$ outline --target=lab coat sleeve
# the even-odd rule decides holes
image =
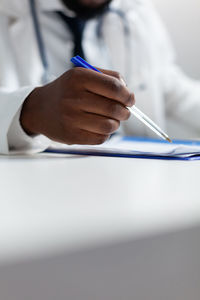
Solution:
[[[22,128],[20,122],[20,118],[21,110],[23,103],[27,97],[32,91],[35,87],[24,87],[12,92],[6,90],[2,88],[0,90],[0,154],[10,154],[14,153],[27,154],[31,154],[43,151],[50,145],[50,140],[44,136],[40,135],[35,137],[31,137],[26,134]]]
[[[158,61],[159,69],[158,76],[160,79],[159,84],[161,85],[164,96],[165,104],[165,111],[168,131],[171,136],[175,138],[195,138],[200,137],[200,81],[194,80],[187,76],[176,63],[176,54],[168,33],[160,17],[157,13],[153,5],[150,5],[152,21],[154,25],[154,33],[156,46],[157,52],[155,50]]]
[[[164,91],[165,95],[166,111],[167,123],[167,127],[171,135],[174,135],[174,138],[200,138],[200,82],[189,78],[184,73],[175,63],[169,61],[169,65],[165,72],[164,78],[165,82],[165,87]]]

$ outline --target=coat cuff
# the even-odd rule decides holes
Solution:
[[[23,104],[28,95],[33,91],[35,87],[29,87],[24,87],[16,91],[12,92],[2,92],[2,101],[4,105],[4,109],[0,113],[1,134],[0,137],[0,154],[12,154],[16,153],[21,154],[33,154],[39,152],[41,152],[46,149],[50,145],[51,141],[46,137],[42,135],[37,135],[39,136],[32,137],[26,134],[22,127],[20,123],[20,119],[21,111]]]
[[[21,125],[20,120],[22,105],[14,117],[8,132],[7,136],[9,148],[9,154],[13,154],[17,153],[22,154],[31,154],[38,153],[43,151],[49,147],[52,141],[43,135],[39,135],[31,137],[24,131]]]

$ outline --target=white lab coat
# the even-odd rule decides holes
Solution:
[[[84,34],[83,47],[88,61],[97,66],[120,71],[125,78],[130,89],[135,92],[137,106],[163,128],[173,138],[200,138],[200,82],[189,80],[175,64],[175,55],[165,28],[150,2],[146,0],[114,0],[111,8],[123,11],[126,17],[126,22],[113,11],[106,13],[102,20],[101,35],[97,35],[98,20],[92,20],[87,24]],[[33,25],[28,0],[0,0],[0,153],[7,153],[12,150],[16,150],[27,153],[41,151],[49,145],[49,140],[41,135],[34,138],[27,136],[21,127],[19,120],[22,105],[27,96],[37,86],[42,84],[41,79],[44,72]],[[65,9],[59,0],[37,0],[37,7],[41,30],[45,46],[45,50],[49,65],[49,74],[51,78],[57,77],[71,67],[70,60],[73,47],[73,39],[70,32],[55,13],[56,10],[61,10],[68,14],[72,13]],[[122,123],[122,130],[129,135],[152,136],[152,132],[132,116],[129,121]],[[125,23],[129,33],[125,35]]]

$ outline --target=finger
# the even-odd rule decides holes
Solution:
[[[103,73],[110,76],[114,77],[121,81],[123,85],[127,87],[127,86],[126,82],[124,78],[120,73],[115,71],[102,69],[98,68],[98,70],[99,70]]]
[[[96,72],[91,70],[87,70],[83,68],[76,68],[77,76],[76,80],[80,80],[80,81],[87,91],[115,100],[126,106],[133,106],[135,102],[134,95],[130,93],[126,86],[118,79],[112,76]]]
[[[85,130],[90,132],[99,134],[104,135],[109,135],[113,133],[119,128],[120,124],[120,122],[116,120],[108,118],[102,116],[89,113],[85,112],[83,112],[77,117],[79,118],[74,118],[74,127],[77,128]]]
[[[73,144],[86,145],[98,145],[104,143],[108,138],[109,140],[110,135],[104,135],[91,132],[87,131],[88,130],[79,129],[78,131],[77,129],[76,139],[73,143]]]
[[[117,120],[118,121],[123,121],[128,120],[130,116],[130,112],[129,111],[125,106],[118,102],[111,99],[106,98],[102,96],[92,94],[92,93],[87,92],[86,94],[85,92],[84,98],[79,103],[80,109],[85,112],[88,112],[106,117]]]

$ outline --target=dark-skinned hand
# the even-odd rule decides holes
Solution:
[[[103,74],[98,73],[91,70],[80,68],[75,68],[68,71],[54,81],[44,86],[36,88],[26,99],[23,106],[20,120],[23,128],[28,134],[33,135],[42,134],[55,141],[67,144],[86,144],[91,145],[100,144],[106,141],[112,133],[113,133],[120,127],[120,122],[128,119],[130,115],[129,110],[125,107],[130,107],[135,103],[134,94],[130,93],[123,80],[117,72],[101,70]]]

